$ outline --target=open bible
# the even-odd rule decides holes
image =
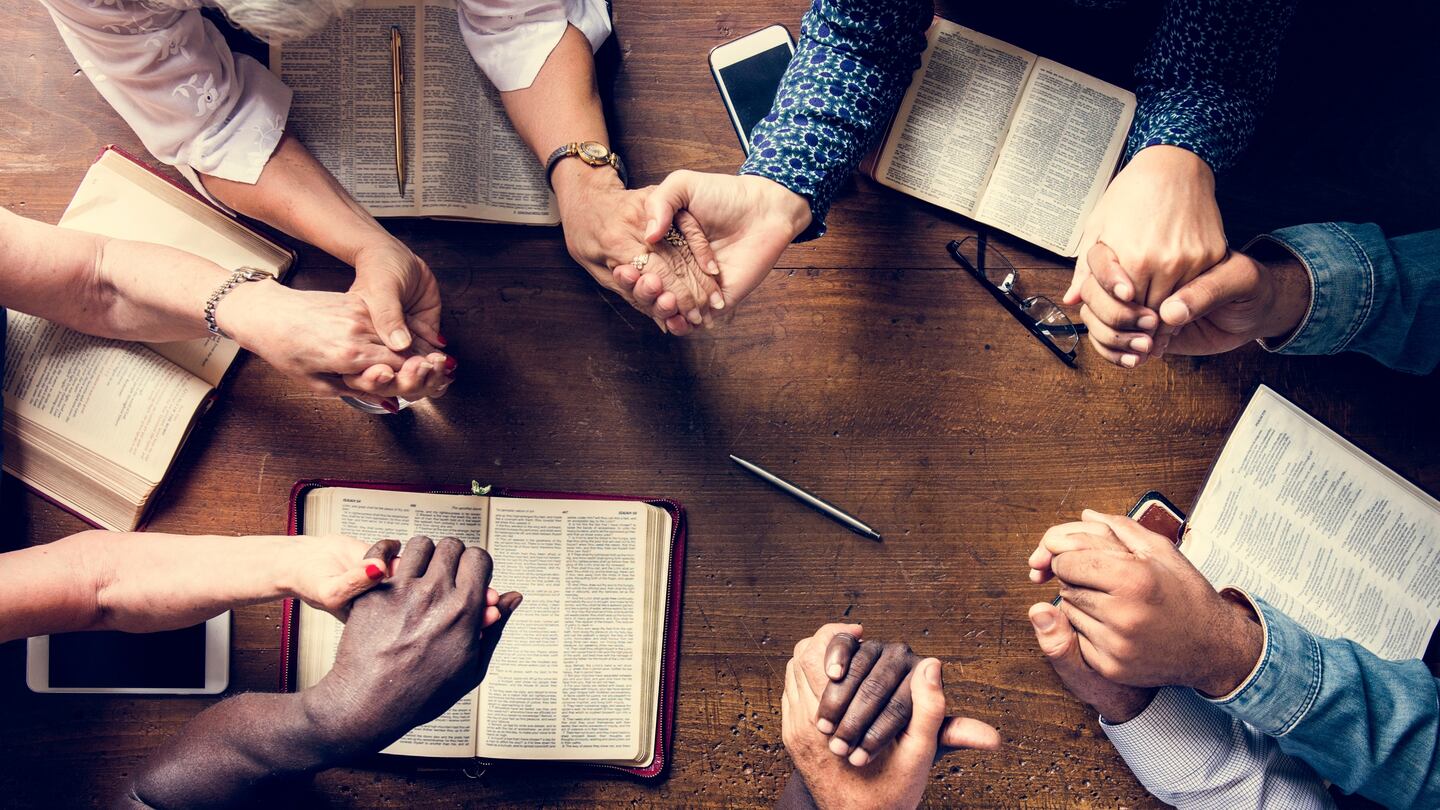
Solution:
[[[1348,638],[1386,659],[1421,659],[1440,617],[1440,503],[1265,386],[1260,386],[1236,425],[1210,473],[1186,525],[1180,549],[1214,585],[1240,587],[1260,597],[1315,634]]]
[[[295,491],[294,532],[306,535],[340,533],[363,538],[455,537],[489,552],[495,563],[492,588],[523,592],[524,602],[509,622],[484,682],[441,716],[409,732],[381,753],[428,757],[563,761],[608,766],[647,776],[661,772],[672,719],[681,566],[683,562],[683,511],[673,502],[570,495],[502,494],[451,494],[302,481]],[[332,668],[344,626],[330,615],[301,603],[286,626],[285,655],[294,654],[294,688],[304,689],[320,681]]]
[[[167,344],[144,344],[93,337],[14,310],[7,312],[4,379],[4,469],[35,490],[92,523],[113,530],[134,530],[197,419],[203,412],[240,349],[233,341],[216,337]],[[226,268],[253,267],[284,276],[295,255],[114,148],[107,148],[89,170],[58,224],[62,227],[125,239],[161,244],[202,256]]]
[[[1114,172],[1137,105],[1133,94],[1128,91],[1009,44],[937,17],[927,34],[928,42],[922,61],[879,148],[863,169],[880,183],[1005,231],[1057,254],[1077,256],[1084,223]]]
[[[464,44],[458,22],[458,0],[358,0],[355,8],[310,37],[270,48],[269,66],[294,92],[286,130],[294,134],[370,214],[379,217],[427,217],[554,226],[560,217],[541,165],[510,124],[497,90],[477,66]],[[396,186],[394,125],[395,121],[390,35],[393,26],[402,32],[403,124],[407,180],[403,195]]]

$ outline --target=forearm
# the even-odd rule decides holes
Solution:
[[[1350,640],[1318,638],[1262,601],[1255,600],[1265,624],[1265,646],[1258,665],[1234,692],[1215,701],[1224,711],[1275,738],[1283,751],[1306,762],[1320,776],[1344,789],[1391,807],[1440,807],[1440,770],[1434,766],[1440,732],[1440,686],[1421,661],[1384,661]]]
[[[167,808],[197,808],[250,806],[257,798],[357,754],[373,750],[373,740],[347,739],[331,731],[331,719],[322,704],[323,683],[298,694],[244,694],[225,700],[197,716],[170,743],[147,762],[127,789],[128,806]]]
[[[513,127],[542,164],[559,147],[572,142],[594,141],[609,146],[608,133],[596,81],[593,57],[587,37],[570,24],[529,87],[500,93]],[[565,159],[556,164],[551,181],[563,210],[571,194],[587,183],[599,183],[620,186],[618,174],[609,167],[592,167],[577,159]]]
[[[207,175],[204,180],[206,190],[216,198],[238,211],[317,247],[345,263],[355,265],[361,252],[368,247],[393,244],[394,239],[295,138],[286,133],[255,183],[242,183]]]
[[[109,629],[148,632],[192,625],[236,606],[267,601],[293,594],[294,584],[287,579],[296,566],[287,563],[298,552],[298,539],[280,536],[233,537],[97,531],[84,532],[49,543],[0,555],[0,578],[10,584],[0,591],[0,641],[49,633]]]
[[[65,325],[80,332],[111,338],[158,342],[205,336],[203,309],[207,297],[228,275],[228,271],[201,257],[159,245],[121,240],[60,228],[0,211],[0,304]]]
[[[826,0],[816,3],[804,17],[799,45],[782,79],[772,111],[750,132],[753,148],[739,172],[767,177],[810,201],[813,221],[809,236],[820,235],[831,202],[858,163],[883,132],[908,85],[925,46],[924,34],[935,12],[930,1],[882,2],[878,0]]]

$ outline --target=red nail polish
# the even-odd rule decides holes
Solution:
[[[444,363],[444,370],[447,375],[453,374],[458,366],[458,361],[452,357],[447,357]]]
[[[371,563],[366,566],[366,574],[369,579],[373,581],[379,580],[384,576],[384,572],[378,565]]]
[[[437,339],[440,346],[444,347],[448,345],[448,341],[443,335],[437,332]]]

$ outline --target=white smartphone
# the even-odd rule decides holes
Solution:
[[[733,126],[747,155],[751,149],[749,134],[754,127],[772,108],[780,82],[794,52],[794,41],[784,25],[775,24],[715,47],[710,51],[709,60],[712,72]]]
[[[228,612],[195,626],[156,633],[129,633],[110,631],[70,633],[28,638],[26,680],[32,692],[49,693],[216,694],[227,689],[232,614]]]

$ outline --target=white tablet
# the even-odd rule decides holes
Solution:
[[[204,623],[182,629],[153,633],[126,633],[115,631],[97,631],[28,638],[26,681],[32,691],[44,693],[217,694],[227,689],[231,615],[228,611]]]

